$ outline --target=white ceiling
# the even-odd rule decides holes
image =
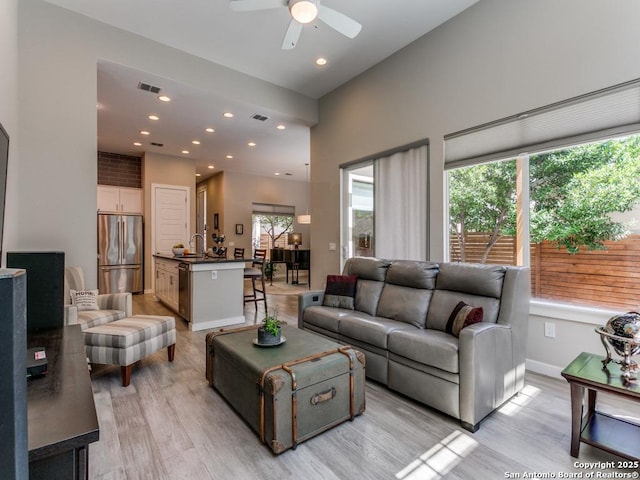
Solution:
[[[345,14],[362,24],[362,32],[354,39],[348,39],[318,20],[304,27],[300,40],[294,50],[281,50],[280,45],[291,17],[286,7],[250,12],[234,12],[229,9],[229,0],[47,0],[48,2],[294,91],[312,98],[319,98],[415,40],[477,2],[473,0],[322,0],[323,4]],[[205,176],[211,173],[206,166],[214,163],[215,171],[228,170],[265,175],[288,172],[294,174],[293,179],[305,180],[306,174],[305,163],[309,162],[309,130],[304,125],[291,125],[271,112],[253,111],[251,107],[157,77],[117,65],[102,62],[99,66],[99,149],[119,153],[136,154],[146,150],[179,156],[186,146],[197,161],[197,169]],[[138,81],[156,84],[179,94],[182,101],[159,106],[155,96],[137,89]],[[214,118],[221,118],[219,112],[231,108],[237,109],[236,117],[230,122],[216,121],[214,134],[206,135],[202,129]],[[137,149],[131,143],[139,138],[138,130],[153,127],[152,135]],[[271,116],[264,124],[248,117],[254,113]],[[326,57],[329,63],[323,67],[316,67],[315,58]],[[152,125],[146,116],[156,112],[162,118]],[[284,132],[273,128],[278,121],[288,124]],[[149,141],[164,143],[162,148],[147,147]],[[189,143],[196,137],[203,142],[198,148]],[[248,140],[259,144],[253,148],[247,147]],[[232,153],[235,158],[230,162],[223,157]]]

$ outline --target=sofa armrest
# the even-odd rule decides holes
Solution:
[[[510,326],[490,323],[478,323],[461,329],[459,339],[460,404],[460,418],[464,427],[472,431],[476,430],[480,421],[517,392],[520,384],[519,376],[524,374],[524,365],[517,365],[517,361],[513,355],[513,331]]]
[[[69,305],[64,305],[64,325],[76,325],[78,322],[78,313],[77,306],[68,304]]]
[[[117,310],[124,311],[127,317],[132,317],[132,295],[129,291],[124,293],[102,294],[98,295],[97,300],[98,306],[100,310]]]
[[[317,305],[322,305],[324,296],[324,290],[314,290],[312,291],[305,292],[298,294],[298,328],[303,329],[303,313],[306,308]]]

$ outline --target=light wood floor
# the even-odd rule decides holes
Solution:
[[[366,388],[367,411],[352,422],[347,422],[278,456],[274,455],[205,380],[205,332],[190,332],[177,316],[178,335],[175,362],[168,363],[165,349],[134,365],[130,387],[122,388],[119,367],[94,366],[92,381],[100,428],[100,441],[90,446],[90,478],[95,479],[222,479],[244,480],[249,479],[395,479],[400,480],[517,478],[508,474],[550,473],[589,472],[596,470],[575,467],[576,460],[569,455],[570,431],[569,387],[565,381],[528,373],[524,392],[486,420],[475,434],[462,430],[456,420],[392,392],[382,385],[368,381]],[[269,304],[278,308],[280,318],[291,324],[296,324],[297,297],[272,294]],[[602,409],[640,418],[640,406],[601,395]],[[134,313],[171,314],[151,295],[134,296]],[[582,443],[579,461],[615,461],[619,459]],[[249,323],[262,319],[263,307],[259,306],[257,316],[252,303],[244,308]]]

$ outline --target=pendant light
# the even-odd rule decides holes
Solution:
[[[311,224],[311,216],[308,211],[308,205],[310,201],[310,189],[309,168],[309,163],[306,163],[308,188],[309,190],[307,207],[306,214],[300,215],[298,215],[297,219],[297,223],[300,224]]]

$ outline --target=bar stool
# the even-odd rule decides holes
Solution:
[[[265,311],[267,310],[267,304],[265,284],[265,272],[264,272],[266,264],[266,249],[256,249],[254,255],[251,267],[244,268],[244,279],[251,279],[252,285],[252,294],[244,294],[244,303],[253,301],[257,310],[258,301],[264,301]],[[260,280],[260,286],[257,285],[257,280]],[[262,296],[257,296],[259,292]]]
[[[243,259],[244,257],[244,253],[245,249],[236,247],[234,250],[234,259]]]

